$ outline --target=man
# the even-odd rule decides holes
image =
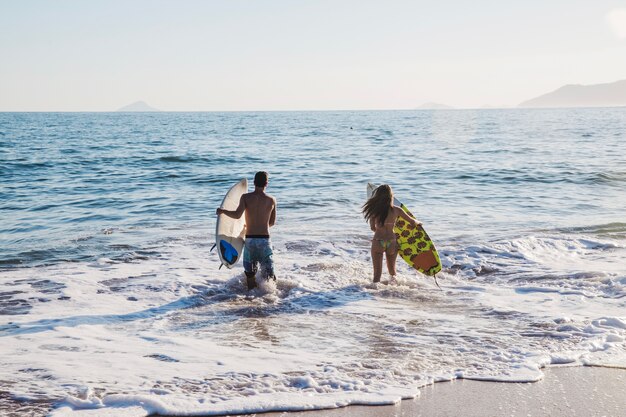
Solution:
[[[245,243],[243,262],[249,290],[257,286],[255,278],[259,263],[266,279],[275,278],[273,263],[273,255],[269,232],[269,228],[275,224],[276,216],[276,202],[275,198],[265,193],[268,182],[268,173],[264,171],[256,172],[254,180],[255,191],[242,195],[237,209],[233,211],[217,208],[217,214],[224,214],[229,217],[239,219],[245,211],[246,228]]]

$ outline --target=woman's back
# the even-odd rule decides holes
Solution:
[[[394,226],[398,216],[399,216],[398,212],[399,208],[395,206],[391,206],[387,215],[383,223],[381,223],[377,220],[373,221],[374,239],[395,239],[395,235],[393,231]]]

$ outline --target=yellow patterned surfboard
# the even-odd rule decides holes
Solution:
[[[416,227],[399,217],[394,226],[394,231],[399,249],[400,256],[411,266],[420,272],[429,276],[433,276],[439,272],[442,268],[441,262],[437,251],[434,244],[422,226],[420,225]],[[409,216],[414,217],[407,207],[394,197],[394,205],[401,207]],[[378,187],[368,182],[367,191],[368,198],[370,198],[374,191]]]

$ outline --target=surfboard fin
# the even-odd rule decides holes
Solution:
[[[435,283],[439,289],[443,291],[441,287],[439,285],[436,278],[436,274],[433,275],[433,276]]]

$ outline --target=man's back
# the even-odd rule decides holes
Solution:
[[[234,210],[226,210],[220,207],[216,211],[217,215],[224,214],[232,218],[239,218],[245,213],[246,226],[245,239],[245,247],[243,261],[247,284],[249,290],[257,286],[255,278],[259,263],[262,267],[266,279],[275,278],[273,263],[273,251],[270,240],[269,230],[276,222],[276,203],[274,198],[265,193],[269,176],[266,171],[258,171],[254,177],[255,191],[242,195],[238,208]]]
[[[256,191],[242,195],[245,206],[246,230],[246,235],[269,235],[269,228],[275,223],[275,210],[276,206],[275,199],[261,191]]]

